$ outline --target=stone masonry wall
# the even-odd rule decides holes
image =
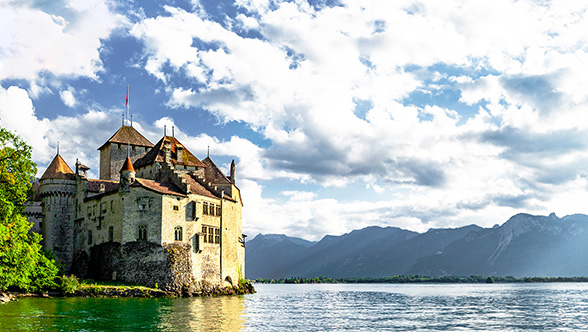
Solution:
[[[195,292],[201,285],[192,277],[190,255],[191,246],[187,244],[177,243],[161,245],[145,241],[137,241],[122,244],[116,242],[106,243],[92,247],[89,261],[88,276],[98,280],[119,280],[130,283],[153,287],[178,294]]]
[[[75,180],[48,179],[41,180],[40,191],[42,201],[44,221],[42,225],[43,244],[44,250],[51,250],[56,257],[64,266],[66,273],[70,270],[73,259],[74,228],[75,206]]]
[[[127,145],[115,143],[111,143],[108,147],[104,148],[101,152],[100,179],[119,181],[120,179],[120,171],[124,162],[129,154],[133,163],[147,153],[148,148],[139,146]],[[102,164],[103,160],[105,164]]]

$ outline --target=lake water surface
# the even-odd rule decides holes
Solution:
[[[360,284],[278,285],[256,284],[257,294],[230,297],[149,299],[137,298],[60,298],[50,299],[28,298],[6,304],[0,305],[0,330],[7,331],[192,331],[410,331],[506,331],[535,330],[588,331],[588,283],[544,283],[537,284]]]

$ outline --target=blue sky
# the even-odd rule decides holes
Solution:
[[[225,171],[233,158],[237,163],[237,180],[244,199],[244,232],[252,236],[258,233],[280,233],[316,240],[327,234],[340,234],[371,225],[396,226],[417,231],[475,223],[489,227],[517,213],[556,214],[588,213],[588,112],[587,3],[576,1],[485,0],[459,1],[282,1],[260,0],[214,1],[109,1],[105,0],[11,1],[0,2],[0,124],[22,136],[31,145],[40,176],[54,155],[59,140],[61,154],[71,166],[78,157],[96,177],[99,164],[97,148],[121,126],[127,83],[130,87],[130,107],[135,127],[154,143],[163,135],[163,125],[174,126],[176,135],[197,157],[204,158],[209,145],[212,157]]]

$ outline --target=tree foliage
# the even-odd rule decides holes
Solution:
[[[38,234],[29,234],[29,230],[32,226],[23,214],[24,204],[31,191],[31,181],[36,173],[36,165],[31,160],[31,148],[20,137],[0,126],[0,290],[5,290],[10,287],[14,287],[29,291],[35,291],[55,287],[55,280],[58,270],[53,259],[43,252],[40,243],[42,237]]]

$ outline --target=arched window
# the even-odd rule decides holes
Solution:
[[[175,236],[174,237],[175,241],[182,241],[183,237],[183,231],[181,226],[177,226],[174,228],[174,232]]]
[[[145,225],[140,225],[138,228],[138,240],[147,240],[147,226]]]

